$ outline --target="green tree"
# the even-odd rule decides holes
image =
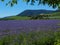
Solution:
[[[60,7],[60,0],[27,0],[23,0],[23,2],[27,2],[27,3],[31,2],[31,4],[35,5],[33,4],[37,1],[39,6],[39,4],[41,4],[46,5],[44,4],[48,4],[48,5],[53,7],[54,8],[58,7],[59,9]],[[9,0],[8,4],[7,2],[6,5],[10,4],[12,6],[15,4],[17,4],[19,0]],[[3,2],[6,0],[1,0]]]

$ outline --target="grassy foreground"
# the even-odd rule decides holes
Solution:
[[[35,31],[37,32],[24,33],[20,33],[19,35],[13,34],[15,35],[6,35],[2,38],[0,38],[0,45],[60,45],[60,32],[59,31],[57,32],[50,31],[46,32],[41,31],[43,32]]]

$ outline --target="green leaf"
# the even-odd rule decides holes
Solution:
[[[0,0],[3,1],[5,0]]]

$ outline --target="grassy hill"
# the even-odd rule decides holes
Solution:
[[[0,20],[26,20],[37,19],[44,19],[42,18],[46,19],[44,18],[51,19],[60,19],[60,12],[56,12],[51,14],[41,14],[43,15],[45,15],[45,17],[41,16],[42,15],[40,14],[41,15],[32,16],[28,17],[30,16],[19,16],[15,15],[17,16],[13,16],[2,18],[0,18]]]
[[[60,12],[55,12],[57,13],[52,13],[52,16],[49,18],[53,18],[60,19]]]
[[[26,10],[22,12],[17,15],[18,16],[36,16],[40,14],[49,14],[54,12],[56,11],[50,10]]]
[[[0,20],[29,20],[30,18],[31,17],[23,16],[12,16],[10,17],[0,18]]]

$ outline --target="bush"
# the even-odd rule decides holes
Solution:
[[[28,33],[21,33],[18,35],[10,35],[4,36],[4,37],[0,39],[0,45],[60,45],[60,32],[32,32]]]
[[[35,16],[32,16],[31,19],[49,19],[49,16],[47,15],[39,15]]]

